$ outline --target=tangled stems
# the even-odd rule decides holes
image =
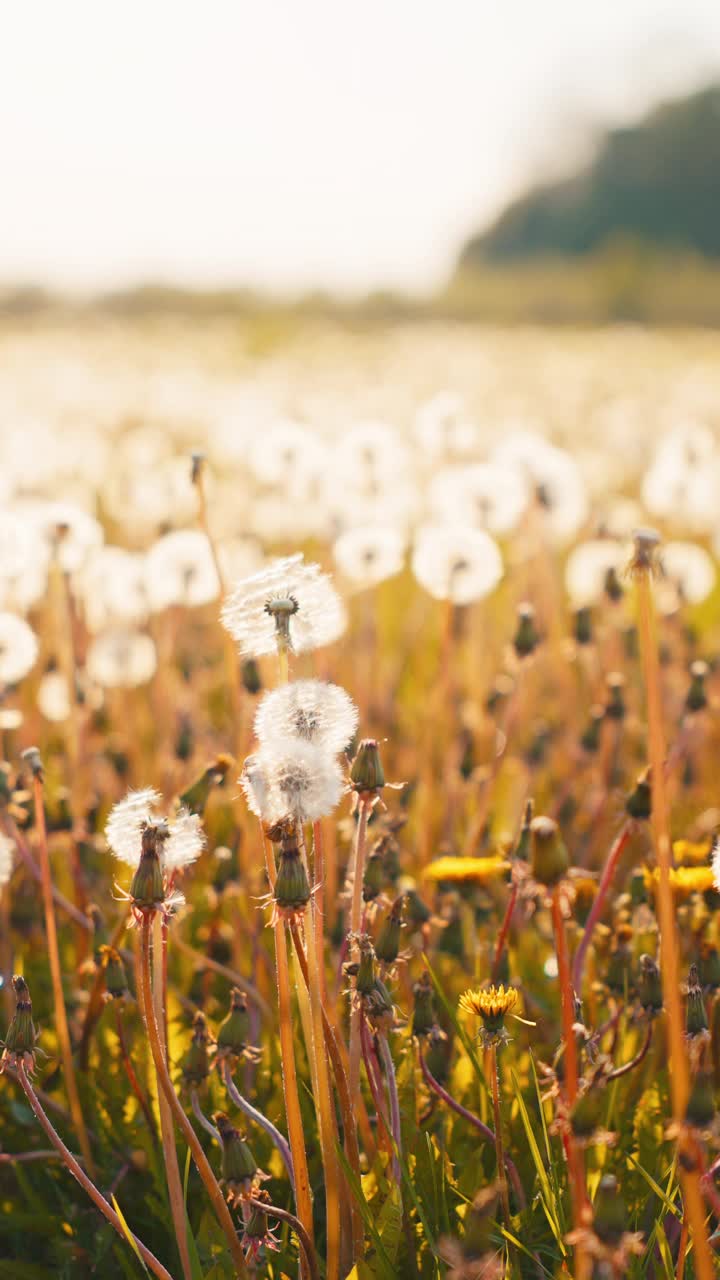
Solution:
[[[127,1240],[128,1231],[118,1215],[85,1173],[76,1159],[62,1141],[44,1110],[27,1076],[23,1063],[20,1060],[17,1064],[16,1076],[38,1121],[58,1155],[95,1205],[123,1240]],[[171,1275],[153,1254],[133,1233],[129,1233],[134,1246],[145,1264],[159,1280],[172,1280]]]
[[[141,949],[139,961],[138,985],[142,992],[142,1003],[158,1084],[167,1101],[188,1145],[221,1226],[226,1236],[235,1267],[236,1275],[244,1280],[248,1276],[244,1255],[233,1221],[219,1185],[196,1134],[175,1093],[166,1064],[153,1005],[150,975],[150,932],[152,917],[150,913],[144,912],[141,927]]]
[[[619,861],[634,829],[634,823],[630,818],[623,825],[610,850],[590,913],[586,922],[582,937],[576,951],[573,961],[572,977],[574,990],[580,995],[582,989],[582,980],[585,957],[596,925],[599,919]]]
[[[651,823],[658,870],[657,908],[660,927],[660,952],[664,1002],[668,1015],[670,1063],[669,1068],[673,1115],[677,1125],[682,1123],[689,1090],[687,1057],[685,1052],[679,982],[678,943],[670,875],[672,855],[669,827],[669,815],[665,771],[665,748],[658,649],[655,631],[655,616],[649,565],[642,563],[636,556],[635,571],[641,657],[647,704],[648,740],[652,804]],[[707,1235],[701,1190],[697,1170],[685,1168],[681,1158],[679,1165],[684,1200],[694,1241],[698,1280],[711,1280],[714,1270]]]
[[[71,1041],[64,998],[56,921],[53,902],[52,883],[45,818],[42,770],[38,757],[33,763],[33,785],[35,818],[40,857],[41,882],[57,1032],[60,1046],[70,1110],[84,1160],[90,1174],[94,1175],[94,1167],[89,1140],[77,1086]]]
[[[263,1213],[276,1218],[288,1224],[297,1236],[301,1246],[306,1264],[311,1280],[320,1280],[320,1274],[312,1242],[301,1223],[292,1213],[279,1207],[260,1200],[250,1199],[249,1205]]]
[[[495,1132],[476,1115],[457,1101],[439,1082],[432,1074],[418,1045],[418,1057],[423,1078],[428,1087],[453,1111],[467,1122],[472,1125],[485,1141],[495,1144]],[[504,1167],[511,1182],[520,1208],[526,1208],[526,1200],[517,1169],[510,1156],[503,1151]]]
[[[222,1079],[229,1097],[236,1107],[266,1132],[278,1151],[286,1168],[293,1192],[295,1194],[295,1182],[291,1151],[286,1140],[273,1123],[242,1096],[233,1081],[229,1062],[226,1058],[222,1065]]]

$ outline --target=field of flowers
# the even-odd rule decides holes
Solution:
[[[3,323],[0,334],[0,1280],[293,1277],[309,1280],[496,1280],[500,1277],[679,1278],[716,1276],[720,1231],[720,855],[712,855],[720,817],[716,762],[720,738],[720,337],[698,331],[482,329],[434,324],[351,328],[311,320],[284,333],[268,316],[254,322],[114,319],[106,315],[76,323]]]

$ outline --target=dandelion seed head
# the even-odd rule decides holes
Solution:
[[[177,814],[169,822],[169,835],[163,846],[163,864],[167,871],[180,870],[192,864],[203,850],[206,841],[199,816],[182,807]]]
[[[602,598],[608,571],[621,572],[629,558],[628,546],[612,538],[600,538],[581,542],[570,552],[565,565],[565,587],[574,607],[578,608],[594,603]]]
[[[715,586],[716,572],[712,558],[704,548],[694,543],[685,541],[670,541],[664,545],[660,553],[662,576],[656,583],[657,606],[664,612],[673,612],[681,602],[695,605],[700,603],[708,597]]]
[[[151,787],[128,792],[127,796],[112,808],[105,827],[105,833],[108,844],[114,856],[134,868],[137,864],[140,855],[141,835],[143,826],[153,821],[155,811],[161,800],[160,793]]]
[[[105,688],[133,688],[148,682],[154,674],[157,666],[157,655],[155,645],[151,637],[140,632],[122,628],[115,628],[99,634],[89,647],[86,660],[87,673],[92,681]]]
[[[23,619],[11,612],[0,612],[0,686],[6,686],[15,684],[24,678],[35,664],[38,652],[38,643],[34,631]]]
[[[117,624],[137,625],[146,620],[149,611],[145,555],[115,546],[104,546],[91,553],[81,572],[76,577],[76,588],[82,601],[88,629],[95,633]]]
[[[586,485],[577,462],[567,451],[551,444],[541,436],[528,431],[517,431],[510,434],[494,449],[491,460],[497,464],[513,468],[523,475],[535,494],[537,502],[544,512],[549,532],[559,541],[568,541],[574,536],[587,518],[588,504]]]
[[[462,397],[450,390],[439,392],[420,407],[415,417],[414,432],[425,455],[434,461],[470,457],[478,452],[480,435],[477,425],[468,418]]]
[[[431,480],[428,493],[429,504],[434,518],[442,522],[454,524],[460,523],[487,529],[496,534],[507,533],[516,526],[527,506],[529,495],[527,481],[521,472],[511,467],[497,463],[488,462],[442,468]]]
[[[336,759],[325,750],[301,739],[284,744],[281,750],[263,747],[247,761],[240,781],[251,809],[267,825],[272,825],[289,817],[299,825],[314,822],[327,815],[337,806],[344,789],[344,782],[341,768]]]
[[[54,723],[60,723],[68,719],[71,713],[70,695],[66,676],[61,671],[49,671],[44,674],[39,683],[37,691],[37,705],[42,715],[48,720]]]
[[[209,541],[205,534],[197,530],[177,530],[164,535],[153,544],[146,555],[146,578],[149,601],[152,609],[157,612],[171,605],[202,606],[217,598],[221,590]]]
[[[96,519],[80,507],[70,503],[36,499],[25,499],[17,504],[17,511],[31,523],[43,540],[50,555],[54,555],[63,571],[72,574],[80,570],[94,550],[102,546],[104,539],[102,527]]]
[[[255,733],[261,746],[280,751],[287,742],[297,740],[322,748],[332,754],[340,753],[350,742],[357,728],[358,712],[349,695],[339,686],[319,680],[311,679],[292,682],[267,693],[260,702],[255,719]]]
[[[298,654],[335,641],[345,629],[346,619],[343,605],[328,576],[320,571],[317,565],[304,563],[302,554],[273,561],[259,572],[236,585],[223,608],[221,615],[224,625],[236,641],[242,655],[246,657],[257,657],[278,651],[279,617],[287,630],[290,648]]]
[[[398,527],[367,525],[346,530],[335,542],[333,550],[334,559],[339,570],[357,586],[363,588],[373,586],[400,572],[403,568],[406,543],[406,537]]]
[[[418,530],[412,556],[412,567],[417,579],[434,598],[451,600],[455,605],[466,605],[482,598],[491,592],[500,580],[503,571],[501,555],[496,543],[485,531],[464,526],[424,525]]]

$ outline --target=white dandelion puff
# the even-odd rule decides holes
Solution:
[[[220,592],[220,586],[209,540],[205,534],[197,530],[179,530],[163,535],[149,550],[146,557],[146,582],[152,609],[158,611],[172,605],[199,606],[206,604],[217,598]]]
[[[341,752],[351,741],[358,724],[358,711],[349,695],[340,686],[315,679],[294,681],[265,694],[260,703],[255,718],[255,733],[262,748],[282,750],[287,743],[296,740],[312,744],[334,754]]]
[[[280,749],[262,747],[246,761],[240,782],[251,810],[269,826],[289,817],[300,825],[314,822],[328,815],[337,805],[345,788],[342,771],[338,761],[324,749],[299,739],[287,743]]]
[[[331,643],[341,635],[346,625],[345,609],[329,578],[315,564],[305,565],[301,553],[293,556],[273,561],[258,573],[236,584],[221,612],[223,624],[237,642],[241,654],[246,657],[257,657],[275,652],[284,644],[297,654]]]
[[[434,598],[451,600],[455,605],[467,605],[488,595],[501,579],[503,570],[502,559],[496,543],[485,531],[463,526],[439,525],[424,525],[418,531],[412,557],[412,567],[417,579]]]
[[[60,723],[68,719],[71,713],[70,697],[67,678],[62,672],[52,670],[46,672],[40,680],[37,691],[36,699],[39,710],[46,719],[54,723]]]
[[[38,642],[33,630],[23,619],[10,612],[0,612],[0,686],[6,686],[15,684],[25,677],[35,664],[38,652]]]
[[[357,586],[363,588],[374,586],[400,572],[404,564],[406,537],[398,527],[369,525],[349,529],[338,538],[334,545],[333,554],[338,569]]]
[[[106,840],[114,856],[132,867],[136,867],[140,857],[142,841],[142,831],[146,826],[157,824],[163,820],[157,809],[162,801],[160,795],[153,787],[131,792],[111,810],[105,829]],[[162,865],[166,874],[186,868],[195,861],[204,848],[205,840],[199,817],[183,808],[174,816],[167,820],[168,833],[162,844]]]
[[[13,840],[0,832],[0,890],[8,883],[11,876],[13,868],[15,844]]]
[[[519,470],[534,491],[537,505],[544,511],[548,528],[552,536],[560,541],[567,541],[573,537],[588,517],[588,501],[586,485],[577,462],[568,452],[551,444],[541,436],[525,430],[511,432],[493,451],[492,462]]]
[[[443,467],[431,480],[428,493],[429,503],[435,519],[454,524],[461,523],[484,528],[495,534],[507,533],[517,525],[528,504],[528,484],[521,472],[514,468],[496,463],[478,463],[473,465]]]
[[[686,541],[670,541],[661,548],[660,558],[663,576],[657,581],[658,605],[663,612],[672,612],[682,602],[693,605],[701,603],[713,590],[716,580],[716,571],[712,558],[702,546]]]
[[[620,573],[628,562],[630,555],[629,547],[622,542],[611,538],[582,541],[570,552],[565,567],[565,584],[568,595],[576,608],[591,604],[601,599],[604,593],[608,573],[614,571]]]
[[[145,555],[115,546],[105,546],[92,553],[77,579],[77,590],[82,600],[87,626],[94,633],[115,625],[136,625],[145,621],[149,612]]]
[[[133,688],[148,682],[154,674],[157,666],[157,652],[152,638],[146,634],[126,629],[116,628],[102,633],[95,638],[89,648],[86,659],[86,669],[91,680],[104,688]]]
[[[71,503],[34,499],[26,499],[17,505],[18,512],[32,524],[43,539],[50,554],[55,555],[60,566],[65,573],[73,574],[80,570],[92,553],[103,544],[104,536],[102,527],[96,519],[81,508]]]

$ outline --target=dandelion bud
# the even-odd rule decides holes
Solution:
[[[595,754],[599,748],[602,725],[605,714],[605,708],[597,704],[590,708],[590,719],[580,738],[580,746],[587,754]]]
[[[663,996],[661,976],[658,964],[649,954],[643,954],[640,958],[639,965],[640,969],[638,987],[639,999],[645,1011],[652,1016],[660,1012],[663,1007]]]
[[[631,574],[635,575],[646,572],[652,573],[656,572],[658,561],[658,550],[660,543],[660,535],[656,530],[649,528],[639,528],[633,532],[634,549],[629,568]]]
[[[633,953],[630,945],[633,935],[632,926],[624,925],[617,928],[616,943],[609,956],[605,977],[605,982],[610,991],[620,994],[631,991],[633,987]]]
[[[280,912],[295,912],[304,910],[311,896],[311,890],[307,874],[301,856],[294,825],[287,823],[280,844],[278,867],[273,896],[276,907]]]
[[[596,881],[586,874],[573,882],[574,893],[573,908],[573,914],[577,923],[584,928],[596,897],[598,887]]]
[[[531,868],[534,879],[545,886],[554,886],[566,875],[570,865],[569,855],[557,825],[552,818],[539,816],[532,820],[531,827],[532,842],[531,849]]]
[[[239,1131],[230,1122],[225,1113],[217,1112],[212,1116],[221,1137],[222,1155],[221,1176],[232,1198],[250,1194],[253,1182],[258,1171],[258,1167],[249,1146]]]
[[[404,899],[401,895],[396,899],[380,929],[375,944],[375,953],[377,958],[385,964],[390,965],[396,961],[399,953],[402,924],[402,915]]]
[[[211,789],[215,786],[221,786],[235,763],[233,757],[225,753],[220,753],[202,772],[196,779],[180,796],[181,803],[190,813],[202,816],[208,800]]]
[[[124,999],[128,994],[127,978],[123,962],[119,953],[115,948],[108,946],[102,946],[100,950],[102,967],[104,971],[105,989],[108,997],[112,999]]]
[[[652,805],[652,792],[650,778],[650,771],[646,770],[639,778],[634,789],[626,799],[626,811],[628,816],[636,820],[650,820]]]
[[[355,974],[355,987],[358,995],[367,996],[374,990],[376,979],[375,954],[371,941],[367,935],[363,935],[359,941],[360,957]]]
[[[142,831],[142,847],[140,861],[131,881],[129,895],[135,907],[142,911],[150,911],[163,904],[165,897],[164,879],[161,858],[162,848],[169,835],[169,831],[166,822],[160,822],[153,824],[147,824]]]
[[[268,1237],[269,1231],[267,1214],[263,1210],[258,1203],[271,1204],[269,1193],[263,1189],[259,1189],[255,1194],[250,1212],[244,1226],[244,1237],[249,1241],[264,1241]]]
[[[585,646],[591,644],[593,640],[592,612],[589,606],[585,605],[577,609],[574,616],[574,634],[576,643],[581,646]]]
[[[412,1035],[418,1037],[424,1037],[428,1036],[436,1020],[432,982],[429,973],[425,972],[413,987],[414,1005],[412,1023]]]
[[[241,664],[241,678],[243,686],[246,692],[253,696],[258,694],[262,688],[262,681],[258,665],[254,658],[248,658]]]
[[[31,1070],[34,1069],[34,1051],[36,1040],[36,1033],[32,1016],[32,1003],[28,986],[23,977],[16,974],[12,980],[16,1001],[16,1008],[7,1030],[1,1062],[10,1061],[13,1065],[19,1061],[28,1066]]]
[[[611,566],[606,571],[604,579],[604,592],[608,599],[612,603],[617,603],[622,599],[624,592],[622,584],[618,575],[617,567]]]
[[[246,994],[241,989],[236,987],[231,992],[231,998],[230,1011],[218,1029],[217,1040],[218,1055],[240,1056],[244,1054],[248,1042],[249,1032],[249,1018]]]
[[[193,1032],[190,1045],[181,1062],[182,1075],[185,1083],[195,1088],[207,1080],[209,1073],[209,1058],[208,1054],[209,1036],[205,1016],[199,1011],[193,1020]]]
[[[42,761],[38,747],[29,747],[21,753],[22,760],[26,762],[34,778],[39,778],[42,782],[44,773]]]
[[[518,607],[517,616],[517,627],[513,641],[513,645],[518,658],[529,657],[535,650],[541,640],[535,624],[535,611],[532,605],[528,603],[523,603]]]
[[[579,1093],[570,1111],[570,1123],[573,1135],[577,1139],[583,1141],[589,1140],[601,1126],[603,1103],[603,1091],[596,1086]]]
[[[360,794],[375,793],[385,786],[385,778],[379,751],[379,745],[376,739],[364,739],[360,743],[351,767],[350,776],[353,789]]]
[[[385,882],[385,875],[382,854],[373,850],[367,858],[364,874],[362,896],[365,903],[373,902],[381,893]]]
[[[705,1130],[711,1126],[716,1114],[714,1095],[713,1077],[711,1073],[702,1069],[697,1072],[692,1083],[685,1114],[685,1123],[699,1130]]]
[[[452,1054],[452,1045],[447,1036],[438,1025],[434,1025],[427,1038],[427,1046],[425,1056],[425,1062],[434,1079],[441,1083],[447,1080],[449,1074]]]
[[[709,671],[708,664],[703,661],[699,660],[692,663],[690,670],[691,681],[685,701],[685,707],[688,712],[693,713],[703,710],[707,705],[707,694],[705,684]]]
[[[405,899],[406,917],[409,925],[413,928],[417,929],[428,923],[432,916],[431,910],[424,902],[418,893],[415,889],[406,890]]]
[[[605,1175],[600,1180],[593,1207],[593,1228],[595,1233],[602,1242],[609,1245],[618,1243],[626,1229],[627,1213],[625,1204],[620,1195],[617,1179],[611,1175]]]
[[[697,966],[692,964],[689,971],[687,988],[686,1009],[686,1035],[691,1038],[708,1031],[708,1024],[702,990],[700,984]]]
[[[605,718],[615,721],[623,721],[626,711],[624,696],[624,678],[620,672],[610,672],[606,679],[607,700],[605,706]]]
[[[374,1029],[384,1032],[391,1030],[394,1024],[394,1005],[389,991],[385,984],[376,977],[372,990],[365,999],[364,1007],[367,1018]]]

